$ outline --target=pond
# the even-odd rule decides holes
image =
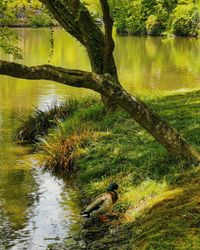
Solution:
[[[12,135],[19,123],[20,117],[24,117],[32,111],[35,106],[43,109],[54,100],[61,100],[68,96],[79,97],[94,94],[94,92],[82,89],[76,89],[56,83],[45,81],[30,81],[0,76],[0,177],[0,249],[11,249],[15,250],[28,249],[38,250],[45,249],[52,244],[61,244],[73,234],[79,233],[75,223],[80,219],[77,199],[74,191],[64,182],[47,173],[43,173],[37,163],[37,157],[30,146],[16,145],[12,140]],[[115,36],[116,46],[115,51],[115,57],[118,68],[120,79],[123,85],[129,92],[139,94],[154,91],[165,91],[200,88],[200,62],[199,58],[200,44],[200,39],[194,38],[126,37]],[[82,46],[76,42],[61,29],[55,29],[53,33],[54,39],[53,55],[50,61],[53,64],[69,68],[76,68],[86,70],[90,70],[89,62]],[[48,63],[51,52],[50,45],[51,33],[49,29],[18,29],[17,31],[21,38],[19,45],[24,50],[23,63],[30,65]],[[1,53],[1,59],[13,59],[6,56]]]

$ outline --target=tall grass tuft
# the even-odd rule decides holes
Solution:
[[[44,152],[45,152],[43,165],[44,169],[45,169],[57,174],[72,173],[75,169],[74,162],[80,155],[84,153],[86,149],[89,145],[105,135],[105,133],[99,132],[98,124],[98,120],[101,120],[102,116],[104,116],[104,106],[100,103],[96,102],[96,103],[90,106],[86,107],[84,102],[84,106],[77,111],[72,114],[66,120],[59,123],[56,129],[51,130],[51,132],[44,138],[40,138],[39,143],[39,148]]]
[[[48,141],[44,139],[40,138],[40,149],[45,152],[45,154],[44,169],[57,174],[62,172],[66,173],[70,173],[74,172],[74,161],[78,153],[78,149],[87,144],[92,136],[91,131],[84,129],[83,131],[79,132],[74,132],[70,135],[68,137],[64,137],[57,135],[56,140],[54,136],[49,140]]]
[[[76,99],[69,98],[64,102],[59,104],[57,103],[53,103],[49,106],[47,106],[45,110],[42,110],[37,108],[36,107],[34,112],[26,118],[22,120],[22,124],[17,130],[14,136],[14,138],[18,141],[24,141],[31,142],[38,141],[38,138],[47,134],[50,128],[56,127],[59,122],[67,118],[81,107],[87,107],[91,105],[95,102],[96,102],[96,98],[85,98],[80,100]]]

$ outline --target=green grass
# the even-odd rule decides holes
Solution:
[[[97,101],[89,105],[80,105],[62,122],[46,136],[40,146],[45,152],[46,168],[54,172],[71,168],[69,164],[63,167],[69,160],[73,167],[75,181],[79,187],[85,204],[89,202],[92,197],[104,191],[110,181],[116,181],[119,185],[119,200],[115,207],[115,211],[120,214],[121,226],[118,235],[113,237],[103,239],[97,242],[109,246],[105,249],[125,249],[200,249],[199,214],[199,205],[198,196],[200,175],[196,167],[185,161],[175,159],[143,129],[124,111],[118,111],[106,114],[103,105]],[[200,151],[200,91],[181,93],[175,93],[171,95],[151,97],[143,96],[142,99],[162,116],[180,132],[196,149]],[[120,248],[117,248],[119,243],[114,242],[116,238],[121,241]],[[102,249],[96,247],[95,239],[91,249]]]
[[[93,240],[90,244],[90,249],[108,249],[127,250],[125,249],[134,250],[141,249],[152,250],[156,249],[161,250],[172,250],[181,249],[188,250],[192,249],[195,250],[200,249],[200,204],[199,200],[200,196],[199,194],[200,184],[200,169],[199,167],[194,170],[189,170],[177,177],[176,182],[161,194],[159,198],[154,198],[149,206],[132,222],[126,223],[113,227],[111,233],[98,240]],[[102,230],[100,226],[98,230]]]

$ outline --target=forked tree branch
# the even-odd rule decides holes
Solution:
[[[54,17],[66,31],[74,37],[86,48],[90,61],[92,71],[98,74],[109,73],[118,81],[118,76],[114,58],[113,59],[114,42],[112,38],[112,33],[113,21],[111,17],[108,2],[105,0],[101,0],[101,4],[104,18],[105,28],[105,35],[95,22],[89,11],[82,1],[78,0],[38,0],[41,2],[47,7]]]

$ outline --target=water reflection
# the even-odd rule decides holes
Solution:
[[[125,88],[132,93],[140,93],[146,90],[170,90],[190,88],[200,88],[200,62],[199,58],[200,38],[189,38],[173,37],[169,38],[155,37],[136,37],[130,36],[124,37],[114,34],[116,46],[114,53],[121,81]],[[54,53],[51,59],[52,64],[69,68],[76,68],[86,70],[90,70],[89,62],[84,48],[63,30],[58,28],[54,30]],[[33,65],[47,63],[49,59],[50,49],[50,31],[47,29],[18,29],[21,40],[20,44],[24,51],[24,64]],[[87,94],[87,90],[81,89],[77,90],[73,88],[45,81],[34,81],[27,83],[27,81],[7,78],[6,82],[10,84],[10,87],[20,89],[19,84],[15,85],[18,81],[28,90],[30,87],[36,91],[36,94],[48,91],[51,96],[51,91],[59,96],[68,95],[72,95],[78,97]],[[24,97],[26,101],[26,93]]]
[[[69,196],[69,189],[65,187],[62,182],[47,174],[42,174],[38,168],[33,169],[32,155],[30,154],[31,148],[24,147],[16,145],[12,142],[12,136],[13,132],[19,124],[19,117],[28,115],[34,106],[43,107],[50,104],[52,100],[61,99],[65,96],[72,95],[62,86],[57,92],[57,85],[53,83],[43,82],[28,81],[9,78],[4,76],[0,76],[0,157],[0,249],[11,249],[15,250],[28,249],[34,249],[32,250],[46,249],[47,245],[55,242],[59,243],[69,236],[69,231],[71,231],[72,217],[73,213],[78,214],[75,207],[67,204],[63,205],[63,199],[68,202]],[[23,44],[25,49],[32,51],[32,49],[37,48],[37,41],[35,44],[30,38],[31,47],[27,46],[27,40],[25,39]],[[33,63],[35,58],[41,58],[45,61],[44,57],[33,56]],[[29,56],[24,62],[29,63]]]
[[[6,163],[6,159],[1,163],[0,170],[0,249],[10,249],[14,250],[31,249],[35,250],[46,249],[49,244],[56,243],[61,243],[72,234],[72,225],[78,218],[79,210],[76,198],[71,198],[72,192],[62,181],[57,179],[48,173],[43,173],[41,169],[37,167],[37,163],[28,152],[23,152],[16,148],[7,153],[12,159],[12,163],[7,159],[7,166]]]
[[[49,244],[56,243],[62,243],[64,239],[70,235],[72,220],[73,215],[75,211],[71,209],[66,201],[70,199],[69,196],[69,189],[66,188],[61,180],[56,179],[51,175],[47,173],[42,173],[40,169],[35,169],[32,175],[36,181],[38,185],[37,192],[32,193],[37,196],[34,200],[34,202],[31,208],[32,211],[26,224],[25,227],[17,231],[18,235],[14,240],[10,241],[10,244],[13,245],[12,250],[31,249],[46,249]],[[65,198],[65,203],[63,203],[63,195]]]
[[[172,38],[150,37],[121,37],[117,36],[115,39],[116,43],[115,55],[118,66],[120,78],[126,89],[133,93],[140,93],[146,90],[173,90],[191,88],[200,88],[200,62],[199,58],[200,40],[199,38]]]
[[[0,222],[0,249],[8,249],[12,244],[12,239],[17,237],[19,229],[20,231],[26,225],[28,218],[28,209],[32,206],[35,199],[34,194],[35,190],[37,190],[37,184],[34,179],[31,173],[30,167],[25,166],[21,166],[21,164],[17,164],[18,154],[19,153],[25,154],[24,149],[21,150],[16,148],[15,152],[14,146],[9,148],[10,144],[4,141],[4,145],[0,147],[1,152],[0,157],[1,157],[0,168]]]

